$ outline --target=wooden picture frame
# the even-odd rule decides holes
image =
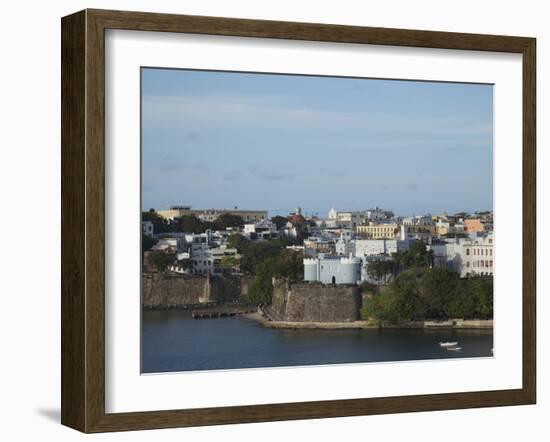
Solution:
[[[535,307],[536,273],[536,41],[532,38],[302,23],[99,10],[85,10],[62,18],[62,349],[62,424],[84,432],[99,432],[300,419],[530,404],[536,401],[536,312]],[[306,402],[107,414],[105,410],[105,121],[105,29],[153,31],[297,40],[516,53],[522,55],[523,73],[523,335],[523,385],[520,389]]]

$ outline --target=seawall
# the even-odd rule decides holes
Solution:
[[[337,322],[293,322],[278,320],[273,320],[270,316],[269,318],[263,313],[259,311],[245,315],[248,319],[255,320],[267,328],[282,329],[308,329],[331,330],[342,330],[391,329],[432,329],[436,328],[442,330],[493,330],[493,320],[458,320],[451,324],[445,324],[434,327],[432,321],[417,321],[394,325],[390,324],[383,324],[376,322],[364,320]]]

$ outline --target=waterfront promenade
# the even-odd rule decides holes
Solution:
[[[493,320],[472,320],[452,319],[445,321],[417,321],[396,325],[386,324],[382,325],[371,321],[362,320],[343,322],[295,322],[281,321],[272,316],[270,309],[264,307],[255,312],[243,315],[243,317],[256,321],[266,327],[280,329],[310,329],[333,330],[341,330],[348,329],[352,330],[371,329],[439,329],[443,330],[462,329],[492,329],[493,325]]]

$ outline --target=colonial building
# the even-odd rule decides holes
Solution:
[[[451,239],[439,244],[429,246],[432,251],[434,256],[434,265],[438,267],[447,267],[459,273],[463,277],[470,275],[493,275],[494,271],[494,253],[493,234],[489,233],[484,235],[478,235],[472,238],[458,239]]]
[[[461,274],[493,275],[494,268],[493,245],[493,234],[491,233],[485,236],[481,236],[469,242],[463,243],[463,257],[464,263]]]
[[[361,260],[357,258],[347,258],[331,256],[325,256],[318,258],[308,258],[304,259],[304,281],[319,281],[326,284],[357,284],[361,279]]]
[[[175,218],[181,217],[185,215],[194,215],[203,221],[213,222],[221,215],[226,213],[231,215],[240,216],[246,223],[257,222],[268,218],[268,210],[240,210],[235,207],[234,209],[192,209],[191,206],[172,206],[167,210],[161,210],[156,213],[166,219],[172,220]]]
[[[371,223],[367,225],[356,226],[356,231],[357,235],[363,238],[374,239],[394,239],[400,237],[400,226],[394,223],[388,224],[377,224]]]

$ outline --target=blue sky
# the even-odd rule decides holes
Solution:
[[[289,212],[299,205],[305,213],[325,215],[331,207],[341,210],[361,210],[377,205],[403,215],[492,209],[493,201],[493,90],[491,85],[485,85],[244,73],[216,72],[143,68],[142,73],[142,203],[144,208],[162,209],[174,204],[187,204],[197,208],[217,208],[268,209],[271,216]]]

